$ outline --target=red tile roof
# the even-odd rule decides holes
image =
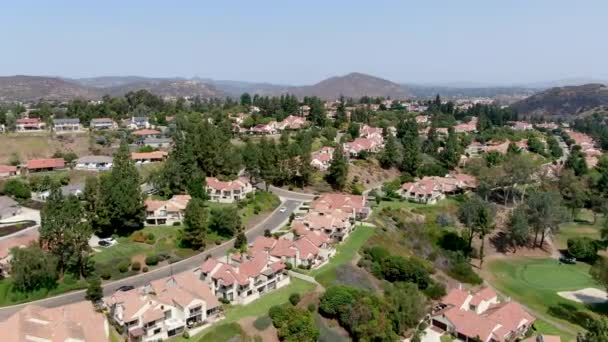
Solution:
[[[152,160],[163,159],[167,156],[167,152],[163,151],[155,151],[151,152],[145,152],[139,153],[135,152],[131,153],[131,159],[136,160]]]
[[[26,166],[28,170],[42,169],[53,168],[61,168],[65,167],[65,160],[62,158],[53,158],[51,159],[40,159],[30,160],[27,162],[27,166]]]
[[[149,129],[140,129],[142,130],[138,130],[131,133],[134,135],[140,136],[151,135],[156,135],[161,134],[161,132],[157,130]]]
[[[0,165],[0,172],[5,173],[15,172],[17,171],[17,167],[16,166],[4,165]]]
[[[217,190],[239,190],[247,187],[248,183],[247,179],[240,178],[236,180],[232,181],[221,181],[214,177],[206,177],[206,183],[207,187]]]

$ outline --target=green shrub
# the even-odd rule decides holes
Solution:
[[[100,273],[100,277],[104,280],[107,280],[111,278],[111,271],[107,269],[102,269]]]
[[[141,267],[141,265],[139,261],[134,261],[136,262],[133,262],[131,266],[131,270],[136,271],[140,271]]]
[[[291,304],[295,306],[296,305],[300,302],[301,298],[300,294],[298,293],[293,293],[289,296],[289,300]]]
[[[159,261],[159,260],[158,256],[154,255],[150,255],[152,256],[147,256],[145,260],[146,265],[151,266],[157,265]]]
[[[272,322],[272,320],[269,316],[265,315],[257,318],[256,319],[253,323],[253,325],[257,330],[261,331],[265,330],[269,327]]]
[[[315,304],[313,303],[309,303],[311,304],[308,304],[307,308],[309,312],[315,312],[316,310],[317,309]]]
[[[147,271],[148,273],[148,269],[149,270],[147,266],[145,266],[142,268],[142,272],[146,273]]]
[[[598,246],[596,242],[592,239],[587,237],[575,237],[567,240],[568,253],[577,259],[587,261],[594,261],[597,257]]]
[[[130,262],[128,261],[123,261],[118,264],[118,269],[120,273],[124,273],[128,271],[129,270]]]

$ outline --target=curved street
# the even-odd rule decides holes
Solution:
[[[180,261],[170,265],[163,266],[146,273],[142,273],[126,278],[103,284],[104,295],[108,295],[114,292],[120,287],[126,285],[131,285],[136,287],[144,285],[154,280],[160,279],[178,273],[193,269],[199,266],[210,255],[215,258],[223,256],[231,249],[234,243],[234,238],[220,245],[212,247],[197,255]],[[262,235],[266,229],[273,230],[277,229],[286,224],[291,213],[295,211],[304,201],[312,200],[315,196],[288,191],[273,187],[269,189],[283,200],[281,204],[267,217],[260,223],[245,232],[249,242]],[[84,300],[85,290],[79,290],[60,295],[26,303],[10,306],[0,308],[0,321],[4,320],[25,306],[31,304],[47,307],[56,307]],[[285,212],[279,211],[282,206],[286,208]]]

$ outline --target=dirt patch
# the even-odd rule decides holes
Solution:
[[[89,148],[90,144],[89,136],[87,133],[64,135],[58,136],[46,132],[42,133],[17,133],[5,135],[0,135],[0,144],[3,148],[0,151],[0,163],[7,163],[13,154],[17,153],[22,161],[38,158],[48,158],[58,151],[66,152],[71,151],[75,153],[79,156],[90,154]]]
[[[350,182],[356,177],[358,178],[360,183],[367,189],[378,187],[384,183],[399,177],[401,173],[396,169],[383,169],[376,160],[365,161],[361,160],[356,160],[351,163],[349,168],[348,181]]]
[[[558,292],[557,294],[562,297],[570,300],[585,304],[595,304],[604,303],[608,300],[608,295],[606,291],[594,288],[586,288],[576,291],[568,291]]]
[[[262,331],[260,331],[254,327],[253,323],[256,319],[256,317],[247,317],[238,321],[245,334],[249,336],[260,336],[264,342],[268,341],[273,342],[279,342],[276,330],[272,324],[269,327]]]
[[[145,263],[146,255],[144,254],[140,254],[132,257],[131,260],[132,263],[137,261],[138,262],[139,262],[142,267],[146,265]]]

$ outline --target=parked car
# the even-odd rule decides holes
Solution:
[[[115,291],[117,292],[121,291],[122,292],[126,292],[134,289],[135,287],[131,285],[124,285],[120,287]]]
[[[576,264],[576,258],[564,255],[562,255],[561,257],[560,255],[559,261],[566,264]]]
[[[109,247],[114,245],[117,243],[116,239],[109,237],[111,238],[107,238],[101,239],[99,240],[98,244],[103,247]]]
[[[280,209],[280,213],[282,213],[286,212],[287,208],[285,207],[281,207]]]

